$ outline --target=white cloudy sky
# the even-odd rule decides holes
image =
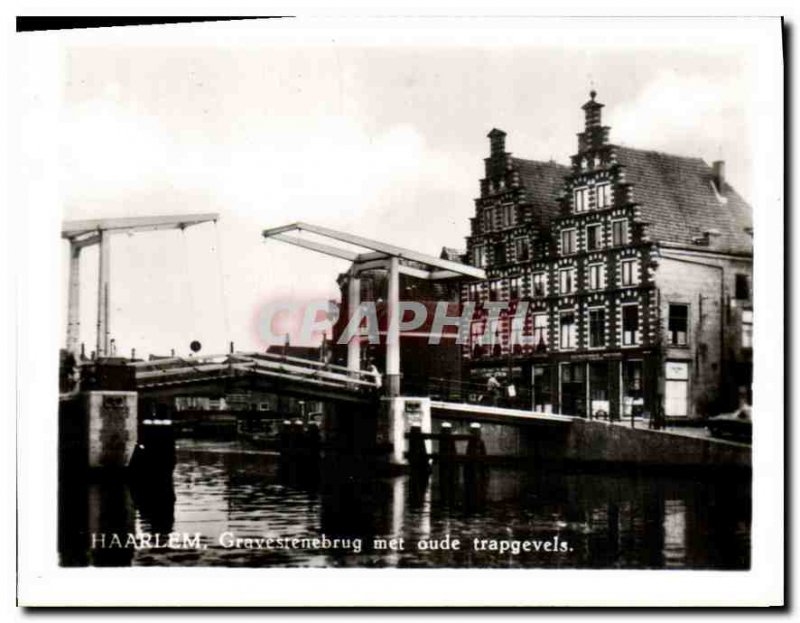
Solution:
[[[276,242],[262,242],[261,229],[303,219],[436,254],[443,245],[463,247],[492,126],[506,130],[508,150],[521,157],[567,161],[582,125],[581,107],[594,83],[614,142],[727,161],[729,181],[747,198],[751,197],[752,67],[744,50],[731,47],[568,48],[557,45],[480,46],[459,39],[453,45],[415,46],[329,44],[310,46],[271,45],[265,36],[261,42],[169,45],[126,42],[116,45],[84,46],[74,41],[65,49],[58,162],[65,219],[213,211],[221,213],[220,223],[177,231],[115,236],[112,247],[112,333],[123,352],[185,352],[192,338],[204,342],[203,352],[221,352],[230,339],[241,349],[264,347],[254,322],[265,300],[337,297],[335,277],[347,264]],[[84,250],[82,270],[82,340],[92,349],[96,314],[96,248]],[[66,286],[67,244],[63,242],[63,281]]]

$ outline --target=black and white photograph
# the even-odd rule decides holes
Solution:
[[[781,18],[582,18],[317,20],[274,18],[78,27],[18,19],[15,122],[18,145],[20,299],[17,311],[20,386],[17,422],[20,600],[30,605],[780,605],[783,601],[783,57]]]

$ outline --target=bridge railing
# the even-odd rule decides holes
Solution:
[[[336,364],[284,355],[272,353],[265,353],[256,352],[252,353],[239,353],[240,356],[258,360],[267,360],[275,362],[279,362],[296,363],[300,365],[318,369],[369,382],[374,382],[375,377],[373,373],[361,370],[357,371],[352,371],[347,367]]]
[[[479,382],[459,379],[438,377],[405,377],[403,381],[403,393],[407,395],[421,395],[428,396],[435,400],[521,409],[528,409],[531,403],[530,393],[523,388],[515,387],[514,395],[510,397],[507,386],[498,388],[495,392],[490,392],[486,382]]]
[[[258,374],[283,377],[292,380],[304,380],[330,386],[372,389],[376,388],[376,380],[373,374],[366,372],[352,372],[341,366],[328,365],[323,362],[319,362],[293,357],[282,357],[269,354],[258,353],[234,355],[230,356],[242,363],[247,362],[253,364],[252,371]]]

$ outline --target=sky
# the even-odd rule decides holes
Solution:
[[[348,264],[261,237],[262,229],[304,220],[438,255],[442,246],[464,247],[489,145],[485,134],[495,126],[507,132],[507,149],[519,157],[569,162],[584,122],[581,107],[595,87],[613,143],[726,161],[728,181],[748,200],[753,186],[751,154],[754,108],[750,93],[755,69],[744,50],[731,46],[578,47],[573,44],[493,46],[458,39],[451,45],[393,45],[390,37],[384,45],[359,46],[335,41],[311,46],[229,41],[223,45],[123,43],[99,46],[73,42],[65,49],[59,112],[58,170],[64,219],[183,213],[219,212],[220,221],[184,230],[113,236],[111,255],[111,332],[121,353],[186,353],[192,339],[203,343],[203,353],[226,352],[229,340],[240,350],[264,349],[267,337],[259,329],[259,313],[268,302],[338,299],[336,277]],[[81,338],[90,352],[95,343],[97,250],[83,251],[81,271]],[[68,244],[63,242],[63,311],[65,323]]]

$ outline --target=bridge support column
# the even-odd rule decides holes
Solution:
[[[99,234],[99,255],[97,334],[96,354],[98,358],[109,355],[109,319],[110,297],[110,241],[108,232],[101,230]]]
[[[361,334],[360,329],[356,327],[348,342],[347,349],[347,368],[352,372],[358,372],[360,369],[360,344]],[[350,316],[350,320],[352,320],[353,315],[359,313],[360,301],[360,279],[355,272],[352,272],[348,283],[348,309]]]
[[[83,247],[74,241],[70,241],[70,253],[67,320],[67,329],[66,348],[70,352],[78,359],[80,355],[79,343],[80,341],[80,254]]]
[[[410,431],[412,426],[419,426],[422,434],[431,433],[431,407],[429,398],[415,397],[388,397],[382,399],[378,432],[378,444],[388,443],[391,447],[389,459],[391,467],[405,469],[409,464],[407,455],[409,444],[406,435]],[[426,440],[425,444],[428,455],[432,450],[431,440]]]
[[[386,389],[388,397],[395,397],[400,395],[400,333],[399,329],[400,317],[399,295],[400,289],[399,278],[399,257],[392,256],[389,263],[388,290],[387,294],[388,312],[388,324],[386,340],[386,371],[387,385]]]

